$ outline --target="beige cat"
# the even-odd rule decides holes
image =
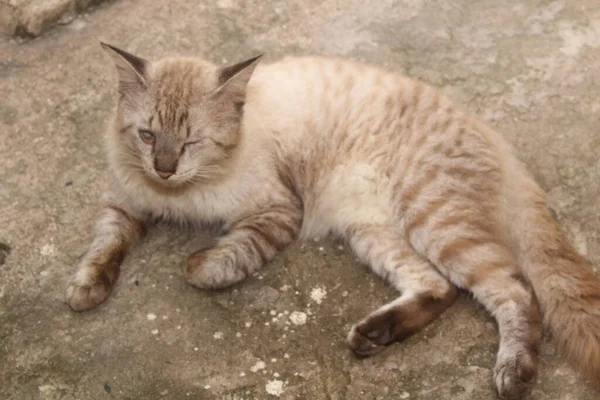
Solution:
[[[586,262],[564,238],[550,214],[544,194],[499,134],[459,109],[431,87],[379,69],[340,60],[316,58],[290,58],[271,65],[258,66],[258,57],[224,69],[196,59],[169,59],[152,63],[105,44],[118,67],[120,96],[114,127],[108,134],[109,163],[115,179],[104,197],[104,206],[93,241],[67,291],[66,300],[73,310],[91,309],[107,299],[118,277],[120,262],[151,220],[221,223],[226,233],[217,239],[213,247],[190,256],[184,273],[188,281],[199,288],[225,288],[251,275],[295,239],[332,234],[345,238],[359,257],[401,293],[399,298],[369,315],[352,328],[347,340],[357,356],[368,356],[415,333],[444,311],[456,299],[457,287],[467,289],[496,318],[501,336],[494,377],[500,397],[521,398],[528,390],[536,375],[541,329],[541,316],[567,357],[590,379],[600,382],[600,283]]]

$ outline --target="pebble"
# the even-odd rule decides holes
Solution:
[[[327,291],[323,288],[321,287],[317,287],[312,289],[310,296],[313,301],[318,304],[321,304],[323,300],[324,300],[327,294]]]
[[[291,313],[289,318],[294,325],[302,325],[306,324],[307,318],[307,317],[306,313],[298,311],[295,311]]]
[[[264,361],[258,360],[255,365],[250,368],[251,371],[253,372],[257,372],[260,370],[261,370],[265,369],[266,365]]]
[[[283,381],[279,380],[274,380],[272,381],[268,381],[265,387],[265,389],[267,393],[278,397],[282,394],[284,393],[283,385]]]

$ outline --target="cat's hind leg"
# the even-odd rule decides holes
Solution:
[[[346,237],[357,256],[380,276],[394,286],[402,294],[398,298],[375,311],[353,326],[348,336],[348,342],[355,355],[362,357],[373,355],[391,343],[403,340],[425,327],[453,303],[457,295],[457,289],[433,267],[430,263],[415,252],[405,238],[393,227],[377,225],[354,226],[346,231]]]

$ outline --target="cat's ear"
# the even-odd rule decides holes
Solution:
[[[253,58],[231,66],[220,68],[218,72],[218,87],[215,91],[216,94],[224,95],[230,100],[239,105],[243,105],[246,95],[246,88],[249,81],[255,68],[262,56],[262,54]]]
[[[120,89],[124,91],[142,89],[147,87],[147,76],[150,64],[149,62],[143,59],[110,45],[101,42],[103,49],[113,58],[118,72]]]

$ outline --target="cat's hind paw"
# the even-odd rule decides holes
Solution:
[[[385,348],[385,344],[381,343],[377,343],[377,341],[369,338],[367,334],[361,331],[358,325],[354,325],[350,331],[347,338],[348,343],[352,351],[356,357],[361,358],[365,358],[376,354],[380,352]]]
[[[536,376],[537,368],[537,356],[525,350],[503,361],[498,360],[497,364],[494,371],[494,379],[499,397],[503,399],[521,399],[527,396],[530,392]]]

